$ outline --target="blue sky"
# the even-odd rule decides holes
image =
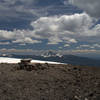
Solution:
[[[35,49],[42,50],[46,50],[50,49],[57,50],[100,50],[100,5],[100,1],[98,0],[12,0],[0,0],[0,49],[6,48],[7,49],[30,49],[37,50]]]

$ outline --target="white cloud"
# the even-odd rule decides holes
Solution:
[[[78,42],[74,39],[70,39],[69,42],[70,43],[76,43]]]
[[[93,24],[94,20],[94,19],[87,14],[85,13],[81,13],[83,14],[66,15],[59,16],[45,17],[41,17],[37,20],[31,23],[31,24],[33,27],[34,28],[33,33],[35,34],[33,34],[36,38],[45,39],[49,39],[47,40],[51,42],[48,44],[57,44],[57,43],[65,41],[71,43],[77,43],[77,39],[73,38],[79,36],[91,36],[96,35],[98,31],[97,30],[95,27],[92,31],[90,29]]]
[[[34,28],[36,33],[38,34],[36,35],[41,35],[39,34],[43,33],[41,34],[46,36],[47,34],[47,37],[55,33],[56,34],[65,34],[63,33],[68,34],[72,34],[76,33],[76,32],[80,34],[80,32],[84,31],[84,30],[88,29],[92,26],[93,22],[93,19],[85,13],[82,13],[82,14],[66,15],[59,16],[47,17],[41,17],[37,20],[36,21],[31,23],[31,24]]]
[[[85,11],[90,15],[97,18],[100,18],[100,0],[69,0],[70,3],[80,8]]]
[[[10,31],[0,30],[0,39],[12,39],[14,36],[13,32]]]
[[[65,44],[64,47],[70,47],[70,45],[69,44]]]
[[[78,41],[76,39],[68,37],[63,37],[64,42],[67,43],[78,43]]]
[[[30,39],[32,38],[26,37],[23,39],[18,39],[12,42],[15,43],[29,43],[30,44],[41,43],[41,41]]]
[[[32,44],[37,43],[41,43],[41,41],[40,40],[36,40],[31,38],[31,34],[27,34],[31,31],[27,30],[18,30],[10,31],[0,30],[0,39],[3,40],[11,40],[13,44],[14,43],[21,43],[19,44],[26,43]],[[6,43],[1,43],[1,44],[5,44]],[[9,42],[5,42],[7,43]]]
[[[57,44],[61,42],[67,43],[68,44],[81,42],[88,41],[92,41],[96,42],[97,40],[97,36],[99,40],[100,34],[100,24],[98,24],[92,28],[94,20],[94,19],[87,14],[86,13],[82,13],[80,14],[67,15],[57,16],[45,17],[41,17],[35,21],[31,22],[31,24],[33,28],[33,30],[16,30],[10,31],[0,30],[0,39],[10,40],[14,43],[21,43],[19,44],[28,43],[32,44],[35,43],[41,43],[41,40],[45,39],[49,41],[48,42],[47,44]],[[85,39],[90,38],[87,40]]]
[[[55,45],[61,42],[63,42],[61,39],[55,36],[56,37],[51,36],[53,37],[48,38],[48,43],[49,45],[53,45],[54,44]]]

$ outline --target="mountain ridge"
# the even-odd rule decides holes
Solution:
[[[69,55],[55,56],[47,56],[49,57],[45,56],[47,57],[42,56],[30,55],[21,55],[11,54],[10,57],[17,58],[26,59],[24,58],[29,58],[37,60],[48,61],[57,62],[70,64],[75,65],[88,66],[100,66],[100,60],[97,60],[92,58],[77,56],[73,55]]]

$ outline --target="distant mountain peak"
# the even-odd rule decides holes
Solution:
[[[62,55],[58,53],[56,53],[52,51],[48,51],[44,53],[40,56],[45,57],[62,57]]]

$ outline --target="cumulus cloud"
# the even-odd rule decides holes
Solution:
[[[4,30],[0,30],[0,39],[12,39],[14,36],[13,32]]]
[[[53,36],[55,37],[51,36],[53,37],[48,38],[48,44],[51,45],[55,45],[61,42],[63,42],[59,37]]]
[[[80,32],[90,28],[91,27],[93,23],[93,19],[85,13],[80,14],[68,15],[63,15],[59,17],[60,16],[48,17],[42,17],[37,20],[36,21],[31,23],[32,26],[34,27],[35,31],[38,35],[42,33],[44,33],[41,35],[47,34],[48,32],[48,36],[54,34],[54,33],[57,34],[61,33],[64,34],[70,34],[79,33],[80,35]]]
[[[70,45],[69,44],[65,44],[64,47],[70,47]]]
[[[94,24],[95,19],[94,19],[87,14],[85,13],[81,13],[81,14],[65,15],[59,16],[45,17],[41,17],[37,20],[32,22],[31,24],[34,29],[33,32],[35,37],[37,38],[44,39],[49,39],[47,40],[51,43],[48,44],[56,44],[62,42],[73,43],[77,43],[79,39],[78,37],[85,37],[90,36],[88,37],[95,36],[99,35],[100,31],[99,32],[100,28],[99,24],[92,28],[92,27]]]
[[[11,42],[16,43],[21,43],[21,46],[23,42],[25,44],[26,43],[30,44],[41,43],[41,41],[31,39],[30,37],[26,37],[22,39],[18,39],[14,41]]]
[[[31,23],[32,27],[34,28],[33,32],[35,37],[38,38],[45,39],[49,39],[47,40],[51,43],[48,44],[57,44],[57,43],[65,41],[71,43],[78,43],[76,42],[78,41],[70,36],[78,35],[87,36],[87,31],[89,31],[89,28],[93,25],[93,21],[95,21],[89,16],[85,13],[81,13],[83,14],[66,15],[59,16],[47,17],[42,17],[35,21]]]
[[[36,43],[41,43],[44,39],[48,40],[48,43],[46,44],[58,44],[62,42],[66,44],[70,44],[77,43],[82,41],[85,42],[88,36],[89,40],[86,41],[94,41],[95,41],[96,43],[97,39],[93,37],[100,37],[100,24],[98,24],[93,27],[95,19],[94,19],[87,14],[85,13],[80,13],[82,14],[65,15],[57,16],[45,17],[41,17],[35,21],[32,21],[31,24],[32,28],[33,26],[33,30],[16,30],[10,31],[0,30],[0,39],[4,39],[11,40],[13,44],[14,43],[22,43],[20,44],[27,43],[33,44]]]
[[[72,43],[77,43],[77,40],[73,39],[69,39],[69,41],[67,42]]]
[[[100,18],[100,0],[69,0],[69,4],[70,3],[80,8],[85,11],[90,15],[93,17]]]
[[[41,17],[35,21],[34,20],[31,24],[34,29],[32,32],[35,34],[31,34],[34,36],[39,39],[48,39],[48,44],[57,44],[61,42],[64,42],[69,44],[72,43],[84,42],[86,41],[91,43],[92,42],[96,43],[97,41],[97,37],[100,37],[100,24],[94,25],[95,24],[94,22],[96,21],[95,18],[90,17],[87,13],[83,13],[79,14],[67,15],[57,16],[45,17]]]
[[[27,34],[29,33],[29,30],[18,30],[10,31],[0,30],[0,40],[11,40],[13,44],[14,43],[18,43],[22,44],[23,42],[24,44],[27,43],[32,44],[37,43],[41,43],[41,41],[40,40],[36,40],[31,38],[31,34]],[[5,44],[6,43],[1,43],[1,44]],[[5,42],[7,43],[9,42]]]

